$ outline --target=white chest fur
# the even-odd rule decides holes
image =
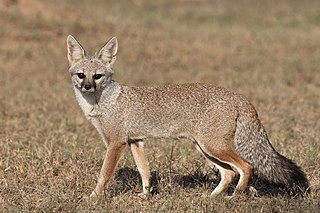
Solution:
[[[90,120],[94,127],[96,128],[100,135],[106,146],[107,144],[107,142],[106,137],[103,131],[101,122],[98,118],[98,114],[97,103],[96,97],[94,95],[86,94],[81,93],[78,89],[74,88],[75,93],[77,101],[78,101],[79,105],[84,113],[87,119]]]
[[[75,94],[78,102],[86,117],[89,119],[90,112],[93,110],[95,101],[95,97],[93,96],[83,94],[77,89],[75,89]]]

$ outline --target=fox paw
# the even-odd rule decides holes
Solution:
[[[89,199],[94,198],[95,198],[99,195],[94,191],[90,194]]]
[[[140,197],[144,199],[149,199],[150,197],[150,193],[146,193],[142,192],[143,193],[138,193],[138,197]]]

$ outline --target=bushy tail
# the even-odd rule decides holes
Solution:
[[[235,135],[235,142],[234,140],[235,149],[241,156],[253,166],[255,176],[271,184],[285,188],[291,195],[304,194],[310,192],[310,189],[308,181],[304,173],[294,162],[277,152],[273,147],[269,141],[266,133],[258,118],[244,116],[239,116],[237,123],[237,127]]]

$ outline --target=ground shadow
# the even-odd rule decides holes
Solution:
[[[250,183],[249,187],[252,188],[252,187],[255,189],[254,196],[261,197],[296,197],[285,189],[281,187],[275,186],[272,185],[264,181],[260,180],[256,178],[253,178]]]
[[[206,185],[209,186],[209,194],[214,190],[221,180],[220,175],[217,171],[215,175],[213,174],[205,174],[196,170],[195,172],[188,175],[176,175],[173,179],[176,183],[183,187],[187,188],[191,188],[202,187]],[[250,182],[245,193],[250,196],[259,197],[286,197],[295,198],[300,195],[296,195],[282,187],[272,185],[264,181],[258,179],[254,177]],[[239,175],[237,175],[229,188],[226,192],[226,195],[232,195],[233,192],[239,180]]]
[[[137,187],[141,187],[142,183],[141,177],[138,171],[128,167],[125,167],[118,169],[115,174],[114,181],[115,179],[114,183],[109,186],[107,192],[108,190],[108,196],[112,197],[121,194],[129,192],[134,192]],[[152,170],[151,175],[151,194],[155,194],[158,193],[158,189],[160,177],[159,178],[158,172]],[[136,191],[138,192],[136,193],[140,192],[142,191]]]
[[[177,173],[172,173],[160,174],[156,171],[151,171],[151,194],[159,194],[159,184],[161,180],[166,179],[163,181],[171,181],[171,183],[176,184],[184,188],[194,188],[208,186],[209,190],[209,194],[218,185],[220,181],[220,177],[218,173],[214,174],[210,173],[204,173],[200,171],[195,171],[190,173],[186,175],[182,175]],[[141,192],[141,183],[142,183],[140,175],[138,171],[128,167],[124,167],[117,170],[115,174],[114,182],[109,186],[107,192],[110,197],[118,196],[118,195],[129,192]],[[253,178],[250,183],[247,191],[245,192],[249,195],[260,197],[282,197],[291,196],[285,190],[279,187],[273,186],[267,183],[257,179]],[[227,195],[231,195],[240,177],[236,177],[232,184],[229,188],[226,193]]]

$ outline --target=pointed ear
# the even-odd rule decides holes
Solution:
[[[67,38],[67,44],[68,56],[69,64],[70,66],[74,64],[80,60],[84,58],[85,58],[85,52],[81,45],[79,43],[73,36],[69,35]]]
[[[102,60],[105,64],[110,66],[113,65],[116,60],[116,56],[118,48],[118,42],[116,37],[114,37],[108,41],[106,45],[100,50],[98,55],[98,59]]]

